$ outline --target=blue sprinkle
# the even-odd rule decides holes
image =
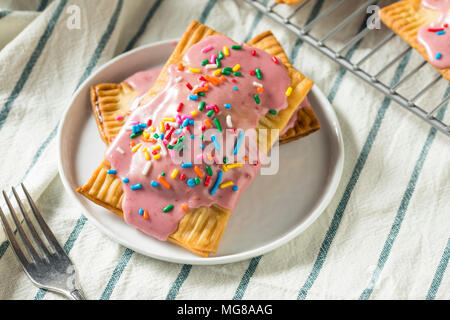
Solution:
[[[438,52],[440,53],[437,53],[435,57],[437,58],[435,59],[441,59],[442,57],[442,53]]]
[[[245,135],[244,131],[240,131],[237,142],[236,141],[236,145],[234,151],[234,155],[237,155],[238,151],[239,151],[240,147]]]
[[[144,210],[141,208],[140,208],[138,212],[140,214],[138,215],[143,215]]]
[[[183,131],[180,129],[178,129],[174,132],[178,135]]]
[[[147,127],[147,124],[145,123],[141,123],[139,126],[143,129]]]
[[[237,91],[238,89],[235,85],[233,88],[234,91]]]
[[[221,182],[223,173],[220,169],[218,172],[218,174],[216,180],[212,189],[210,190],[210,194],[213,195],[215,193],[219,186]]]
[[[202,144],[201,147],[201,149],[204,149],[205,147],[206,146]]]
[[[435,34],[440,35],[444,35],[446,32],[443,30],[439,31]]]
[[[231,109],[231,104],[226,104],[224,105],[226,109]]]
[[[197,101],[198,100],[198,96],[196,95],[189,95],[189,100]]]
[[[142,189],[142,184],[138,183],[140,184],[136,184],[131,186],[131,190],[137,190]]]
[[[142,131],[142,129],[140,125],[133,125],[132,128],[133,133],[137,133]]]
[[[121,180],[125,183],[128,183],[129,182],[129,178],[126,177]]]
[[[195,136],[192,134],[190,136],[191,139],[194,139]]]
[[[193,166],[192,163],[183,163],[181,164],[182,168],[191,168]]]
[[[182,126],[185,127],[189,125],[189,120],[187,117],[183,122]]]
[[[164,138],[164,133],[161,133],[160,135],[160,139],[163,140]]]
[[[189,120],[189,125],[193,125],[194,124],[194,120],[190,119]]]
[[[238,188],[235,184],[232,188],[233,191],[238,191]]]
[[[220,150],[220,146],[217,140],[216,141],[216,136],[214,135],[212,135],[211,138],[214,144],[215,149]]]
[[[108,172],[106,173],[111,174],[115,174],[118,172],[116,170],[112,169],[106,171]]]
[[[191,178],[192,179],[188,179],[187,181],[187,185],[190,187],[194,187],[196,185],[195,180]]]
[[[159,187],[159,183],[153,180],[151,182],[151,186],[154,187]]]

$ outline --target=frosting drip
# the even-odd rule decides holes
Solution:
[[[431,25],[422,26],[418,31],[418,40],[425,48],[427,52],[429,60],[434,66],[440,69],[444,69],[450,67],[450,31],[449,27],[450,19],[448,12],[450,9],[450,0],[422,0],[422,7],[439,11],[440,15],[439,19]]]
[[[151,87],[157,78],[161,71],[163,67],[157,67],[151,69],[138,72],[129,77],[125,80],[132,88],[138,92],[138,96],[141,96],[147,92]]]
[[[143,232],[164,241],[175,231],[186,210],[216,204],[232,211],[237,204],[239,197],[259,171],[261,161],[247,163],[240,153],[251,154],[252,146],[242,139],[244,130],[255,128],[260,117],[268,112],[275,113],[287,107],[286,89],[290,86],[290,78],[284,65],[275,58],[260,49],[241,46],[224,36],[210,36],[191,47],[183,58],[183,65],[172,65],[168,67],[168,82],[165,88],[146,104],[135,109],[115,139],[108,148],[105,155],[112,168],[111,174],[115,174],[122,179],[124,194],[122,205],[125,221]],[[174,161],[180,153],[191,158],[190,162],[183,159],[182,165]],[[217,73],[217,67],[212,68],[211,60],[221,67],[222,72]],[[220,130],[224,134],[223,142],[219,140]]]

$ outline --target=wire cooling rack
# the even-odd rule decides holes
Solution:
[[[380,1],[374,0],[364,1],[342,0],[325,0],[326,4],[322,7],[318,0],[312,0],[300,3],[294,6],[289,6],[266,0],[244,0],[265,15],[282,25],[304,42],[310,45],[355,75],[369,84],[400,105],[448,136],[450,136],[450,124],[441,119],[444,112],[438,113],[450,100],[449,90],[440,90],[447,87],[447,81],[434,69],[430,67],[424,59],[420,58],[418,64],[395,81],[385,81],[382,76],[392,70],[402,58],[412,53],[413,49],[405,43],[402,43],[398,54],[389,58],[383,66],[376,71],[367,71],[361,66],[371,63],[371,59],[375,59],[380,51],[389,44],[395,47],[399,46],[398,37],[386,27],[384,32],[377,32],[382,26],[368,23],[369,14],[376,4],[382,6],[394,1]],[[431,80],[427,78],[422,87],[409,90],[408,94],[402,93],[400,89],[409,81],[422,76],[421,71],[427,68],[428,75],[432,74]],[[353,50],[368,37],[372,36],[370,50],[366,52],[355,61],[349,57],[349,51]],[[347,39],[343,39],[344,30],[354,25],[359,18],[361,27],[351,33]],[[323,27],[325,24],[327,32],[318,35],[313,33],[315,28]],[[309,14],[309,19],[305,18],[304,11],[311,11],[317,10],[317,15]],[[339,38],[339,46],[327,44],[333,42],[333,38]],[[342,8],[346,6],[352,8]],[[445,91],[444,95],[440,91]]]

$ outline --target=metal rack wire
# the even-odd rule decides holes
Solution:
[[[352,62],[345,54],[357,43],[362,41],[374,31],[364,23],[362,28],[352,35],[350,39],[340,42],[344,44],[339,48],[333,48],[327,44],[336,35],[341,35],[341,31],[353,22],[357,17],[366,19],[367,7],[379,4],[379,0],[360,1],[358,7],[347,10],[347,15],[340,18],[340,22],[325,34],[317,36],[312,33],[313,28],[319,26],[320,22],[327,23],[333,19],[333,15],[347,0],[335,0],[325,8],[314,18],[302,24],[297,21],[306,20],[298,17],[307,6],[313,6],[312,1],[302,2],[296,6],[289,7],[272,1],[267,4],[268,0],[244,0],[249,4],[293,33],[299,38],[313,47],[358,77],[366,82],[403,107],[419,117],[443,133],[450,137],[450,125],[435,115],[450,101],[450,96],[447,92],[439,102],[425,108],[417,103],[419,99],[432,90],[438,83],[447,82],[438,72],[433,70],[435,74],[431,81],[426,84],[410,97],[400,93],[398,89],[409,80],[419,76],[419,72],[428,63],[424,60],[393,84],[381,79],[384,74],[406,55],[413,49],[405,44],[405,49],[400,52],[375,73],[369,72],[360,67],[364,63],[370,63],[370,59],[374,57],[376,53],[393,40],[397,36],[391,31],[383,34],[382,38],[377,40],[376,44],[356,62]],[[281,6],[281,10],[275,10]]]

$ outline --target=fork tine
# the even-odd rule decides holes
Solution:
[[[6,233],[10,243],[11,244],[16,255],[24,267],[29,264],[28,260],[27,260],[22,251],[15,237],[13,232],[10,227],[6,217],[3,212],[1,208],[0,209],[0,217],[2,221],[4,229]]]
[[[30,221],[29,215],[25,209],[22,202],[19,197],[14,187],[12,187],[12,190],[23,216],[35,240],[35,242],[40,250],[47,259],[49,259],[50,255],[50,253],[43,241],[36,231],[34,225],[31,220]]]
[[[34,261],[38,261],[41,260],[39,256],[35,250],[32,244],[25,233],[13,207],[10,202],[4,190],[2,192],[5,200],[10,211],[17,229],[24,243],[26,249],[29,254]]]
[[[45,236],[50,244],[51,245],[52,245],[55,250],[62,254],[66,254],[64,250],[63,250],[52,232],[44,220],[33,200],[25,187],[23,183],[21,183],[21,186],[26,196],[33,213]]]

